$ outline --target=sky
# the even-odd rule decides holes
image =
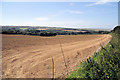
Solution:
[[[3,2],[2,5],[2,24],[0,25],[6,25],[23,26],[43,26],[56,27],[60,27],[77,28],[92,28],[109,29],[113,29],[117,24],[118,26],[118,2],[107,2],[107,0],[102,1],[104,2],[97,1],[99,2]]]

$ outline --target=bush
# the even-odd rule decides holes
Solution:
[[[82,78],[86,79],[84,78],[91,79],[104,79],[102,80],[107,79],[119,79],[120,73],[120,34],[118,33],[119,31],[118,29],[116,34],[116,28],[115,31],[111,33],[112,37],[113,37],[109,44],[104,48],[102,47],[101,51],[100,51],[96,53],[95,53],[93,57],[88,59],[84,62],[81,63],[79,69],[77,71],[73,72],[72,73],[72,74],[68,76],[68,79],[77,78]]]

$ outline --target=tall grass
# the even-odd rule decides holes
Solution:
[[[111,33],[112,37],[112,41],[111,39],[110,43],[108,43],[106,47],[102,47],[102,48],[99,52],[95,53],[93,57],[91,59],[91,57],[84,62],[81,63],[78,70],[73,72],[71,73],[73,74],[69,75],[67,79],[71,79],[75,78],[76,80],[76,78],[81,79],[93,79],[91,80],[98,79],[119,79],[120,77],[119,78],[120,74],[120,34],[115,33]]]

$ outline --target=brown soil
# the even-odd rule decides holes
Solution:
[[[60,44],[61,43],[64,54],[68,69],[69,72],[76,69],[80,62],[93,55],[95,51],[97,51],[100,47],[100,45],[105,45],[109,42],[111,38],[110,35],[79,35],[65,36],[47,37],[34,36],[20,35],[2,35],[3,40],[2,41],[3,45],[2,43],[2,70],[3,78],[44,78],[52,78],[53,76],[53,69],[52,56],[54,60],[54,76],[57,77],[65,77],[66,73],[66,68],[64,64],[64,60],[63,58],[61,49]]]

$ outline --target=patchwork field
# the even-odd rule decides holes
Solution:
[[[93,55],[96,50],[97,52],[100,48],[101,46],[105,45],[110,41],[111,37],[112,36],[108,35],[104,34],[106,35],[69,35],[50,37],[33,36],[23,35],[2,35],[2,73],[4,78],[45,78],[52,78],[53,76],[53,68],[52,57],[54,60],[54,77],[65,77],[67,72],[66,68],[64,64],[64,60],[62,52],[63,49],[63,51],[68,69],[69,72],[76,69],[80,62]]]

